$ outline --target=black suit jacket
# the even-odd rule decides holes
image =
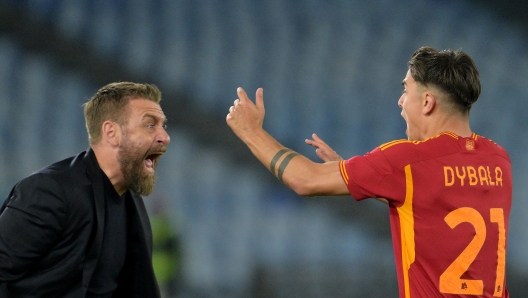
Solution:
[[[104,196],[103,175],[92,149],[51,165],[20,181],[13,189],[0,211],[0,297],[84,297],[99,257],[103,239],[105,207]],[[149,219],[141,196],[132,192],[133,204],[128,204],[128,239],[125,265],[118,279],[119,285],[113,297],[160,297],[159,289],[154,275],[152,264],[152,235]]]

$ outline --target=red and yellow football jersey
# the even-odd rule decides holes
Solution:
[[[509,297],[505,281],[506,248],[508,224],[512,198],[511,164],[508,153],[501,147],[488,139],[474,134],[467,139],[448,132],[422,141],[397,140],[380,146],[364,156],[357,156],[340,163],[341,174],[352,196],[357,200],[368,198],[386,198],[389,203],[391,229],[396,262],[400,297]]]

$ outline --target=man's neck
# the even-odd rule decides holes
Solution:
[[[423,139],[433,137],[443,132],[450,132],[462,137],[470,137],[472,134],[469,123],[469,119],[467,117],[450,116],[446,117],[440,117],[430,122],[432,124],[424,129],[423,135]]]

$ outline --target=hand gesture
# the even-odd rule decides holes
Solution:
[[[244,90],[240,86],[237,90],[237,94],[239,98],[235,100],[233,106],[229,107],[229,112],[226,118],[226,122],[239,138],[243,140],[247,135],[252,133],[256,130],[262,128],[265,112],[263,100],[263,88],[258,88],[256,92],[256,97],[255,104],[251,101]]]
[[[307,139],[305,141],[307,144],[317,148],[315,151],[318,157],[322,159],[325,162],[342,160],[342,158],[328,145],[314,133],[312,136],[313,140]]]

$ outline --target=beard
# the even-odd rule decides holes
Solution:
[[[118,158],[127,188],[143,196],[147,196],[151,194],[154,188],[156,178],[155,173],[149,173],[145,171],[144,166],[145,158],[151,154],[151,152],[159,151],[160,148],[154,148],[142,154],[138,148],[126,141],[121,144],[119,149]],[[158,159],[154,161],[153,167],[156,167]]]

